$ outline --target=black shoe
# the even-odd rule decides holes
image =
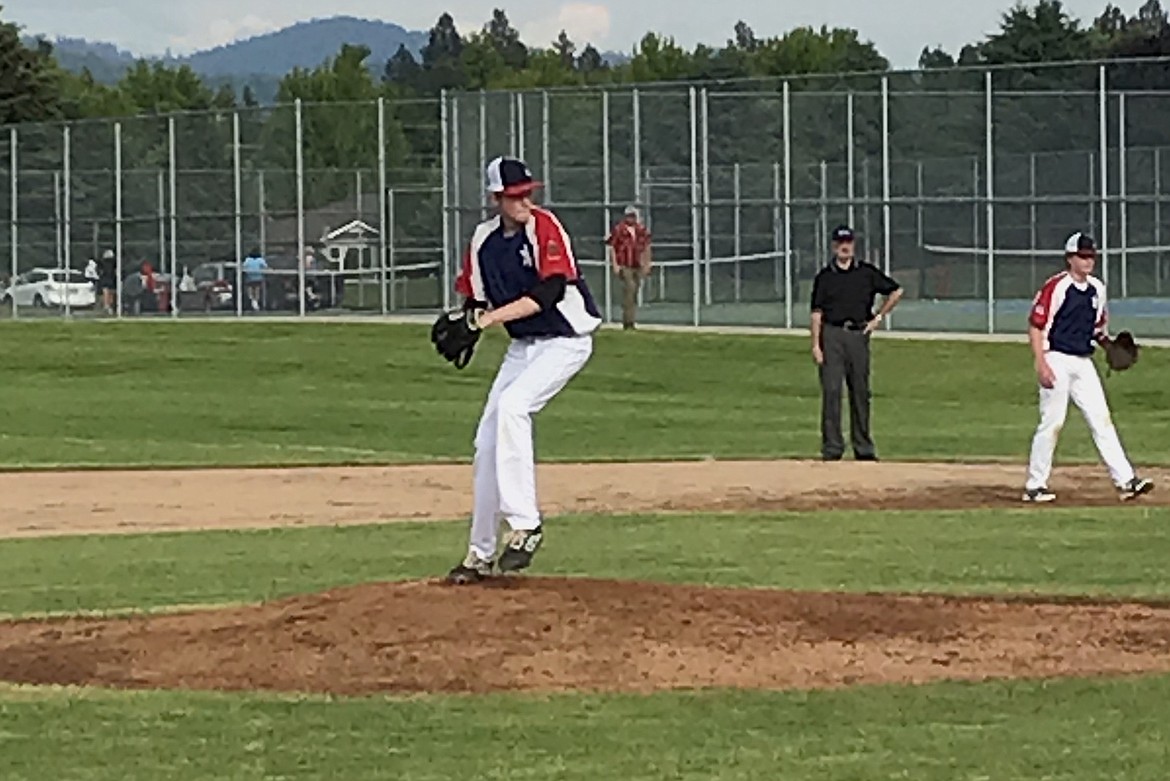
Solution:
[[[822,454],[821,460],[827,462],[839,461],[843,458],[841,454]]]
[[[1022,501],[1029,503],[1047,503],[1056,501],[1056,495],[1046,487],[1038,487],[1040,488],[1026,489],[1022,497]]]
[[[523,570],[530,566],[533,557],[542,544],[543,538],[542,528],[538,527],[533,530],[516,530],[509,533],[507,537],[505,550],[498,559],[497,565],[501,572],[509,572]]]
[[[458,585],[462,585],[480,582],[492,575],[492,562],[480,559],[475,553],[469,552],[466,558],[449,572],[447,576],[447,582]]]
[[[1120,488],[1120,497],[1122,501],[1128,501],[1150,492],[1154,486],[1153,482],[1148,479],[1136,477]]]
[[[855,454],[855,460],[861,462],[875,462],[879,461],[879,460],[876,454]]]

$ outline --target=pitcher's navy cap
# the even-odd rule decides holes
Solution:
[[[837,242],[847,242],[855,240],[853,229],[845,225],[840,225],[833,230],[831,236],[832,241]]]
[[[528,166],[519,159],[507,157],[497,157],[488,163],[486,170],[487,190],[492,193],[509,196],[524,196],[541,186],[541,182],[535,181]]]
[[[1097,251],[1095,240],[1088,234],[1078,232],[1071,235],[1066,241],[1065,250],[1066,255],[1078,255],[1082,257],[1095,257]]]

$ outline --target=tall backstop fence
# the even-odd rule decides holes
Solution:
[[[1062,266],[1063,239],[1076,230],[1092,232],[1101,246],[1098,274],[1109,284],[1113,317],[1150,335],[1170,335],[1170,216],[1166,193],[1170,183],[1170,61],[1144,60],[690,83],[630,84],[543,90],[448,93],[434,100],[289,105],[47,125],[22,125],[0,129],[0,165],[10,185],[0,189],[0,246],[10,250],[0,275],[10,316],[243,316],[321,312],[410,313],[450,306],[462,250],[475,224],[491,211],[482,176],[485,162],[500,153],[524,157],[545,184],[540,200],[554,208],[570,232],[575,254],[611,320],[621,297],[606,263],[604,239],[627,205],[635,205],[654,236],[654,271],[639,293],[642,322],[805,326],[812,278],[828,258],[828,234],[840,222],[857,229],[861,254],[902,282],[906,297],[888,328],[992,332],[1020,330],[1035,289]]]

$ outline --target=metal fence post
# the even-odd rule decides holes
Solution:
[[[611,222],[611,212],[610,207],[612,198],[611,187],[611,170],[610,125],[610,92],[605,88],[602,92],[602,158],[603,214],[602,239],[608,235]],[[613,275],[606,261],[605,245],[603,244],[602,252],[605,302],[605,322],[612,322],[612,279]]]
[[[115,294],[116,300],[115,309],[117,318],[121,319],[123,315],[122,295],[123,261],[124,250],[123,245],[123,161],[122,138],[122,123],[119,121],[114,124],[114,193],[115,269]]]
[[[642,190],[642,176],[641,122],[640,91],[635,87],[632,91],[632,131],[634,190],[634,202],[644,206]]]
[[[300,317],[305,317],[305,266],[304,262],[305,248],[304,166],[304,137],[302,100],[298,97],[295,101],[295,164],[297,227],[297,243],[296,258],[298,281],[298,313]],[[364,285],[364,280],[359,276],[359,285]]]
[[[443,88],[440,97],[440,111],[442,170],[443,181],[442,190],[442,263],[441,267],[442,305],[444,310],[449,309],[451,305],[451,267],[453,260],[452,256],[451,213],[451,184],[452,170],[450,133],[452,132],[450,118],[447,89]]]
[[[987,323],[988,333],[995,333],[995,260],[994,249],[995,245],[994,172],[993,74],[988,70],[985,74],[985,170],[987,241]]]
[[[709,120],[709,102],[707,88],[701,89],[701,130],[702,182],[701,187],[703,210],[704,301],[707,306],[712,304],[711,231],[711,215],[710,208],[711,194]]]
[[[10,284],[15,284],[19,271],[19,198],[18,131],[16,127],[11,127],[9,134],[10,158]],[[11,306],[12,318],[19,318],[18,306],[14,297]]]
[[[701,282],[700,263],[701,249],[699,195],[697,94],[695,87],[691,86],[689,90],[690,130],[690,173],[692,244],[692,313],[693,325],[698,326],[700,322],[700,292]]]
[[[546,199],[551,203],[553,199],[553,183],[552,162],[550,146],[550,128],[551,120],[550,97],[548,91],[544,90],[542,94],[542,165],[544,177],[544,191]]]
[[[386,121],[384,97],[377,97],[377,141],[378,145],[377,158],[378,162],[379,214],[379,270],[380,304],[381,314],[385,315],[395,307],[394,297],[395,283],[393,268],[387,269],[388,261],[387,248],[393,241],[393,237],[387,234],[388,225],[387,212],[388,207],[387,192],[388,186],[386,164]],[[389,295],[387,291],[388,277],[390,286]]]
[[[1036,269],[1036,252],[1038,240],[1037,233],[1037,209],[1036,202],[1037,194],[1036,153],[1029,153],[1029,194],[1030,198],[1029,209],[1029,247],[1032,253],[1030,257],[1030,285],[1033,290],[1037,288]]]
[[[479,93],[478,134],[479,171],[485,171],[488,160],[487,154],[487,129],[486,106],[486,92],[482,88]],[[481,187],[481,219],[486,219],[488,206],[488,196],[486,188]]]
[[[242,265],[244,257],[243,247],[242,204],[242,189],[241,132],[239,111],[235,111],[233,115],[233,176],[234,198],[235,252],[236,259],[235,270],[234,300],[237,317],[242,317],[243,311],[243,284]]]
[[[1100,205],[1100,251],[1103,280],[1107,287],[1109,283],[1109,256],[1108,221],[1109,217],[1108,202],[1108,130],[1106,69],[1104,65],[1099,65],[1099,123]]]
[[[1161,235],[1161,205],[1162,187],[1161,164],[1161,148],[1155,148],[1153,153],[1154,159],[1153,165],[1154,217],[1154,245],[1159,248],[1155,255],[1155,291],[1159,296],[1162,291],[1162,266]]]
[[[891,268],[891,214],[890,199],[891,195],[890,156],[889,92],[889,77],[883,76],[881,80],[881,120],[882,188],[882,207],[883,241],[882,245],[883,265],[885,272],[889,275]],[[891,328],[893,319],[892,315],[886,318],[884,326],[887,330]]]
[[[741,301],[742,291],[742,275],[741,264],[739,259],[742,255],[742,214],[741,164],[737,162],[733,167],[733,195],[734,211],[733,215],[734,253],[736,259],[733,266],[734,280],[734,299],[737,304]]]
[[[1122,91],[1119,95],[1118,119],[1119,123],[1119,188],[1118,195],[1121,273],[1121,298],[1128,298],[1128,254],[1127,161],[1126,100],[1126,94]]]
[[[177,145],[175,116],[171,115],[168,119],[169,215],[169,226],[170,230],[169,243],[169,256],[171,280],[170,289],[170,313],[173,318],[178,316],[177,306],[178,281],[177,258]]]
[[[526,160],[526,126],[524,92],[517,92],[515,96],[516,100],[516,119],[517,133],[516,154],[521,160]]]
[[[783,291],[782,278],[783,252],[783,232],[782,223],[783,219],[782,208],[783,201],[782,178],[782,165],[779,161],[773,164],[772,211],[773,244],[776,255],[773,265],[773,290],[776,295],[781,295]]]
[[[793,321],[792,236],[791,226],[792,174],[791,125],[790,96],[790,82],[786,79],[783,83],[782,95],[783,109],[783,149],[784,201],[783,206],[784,216],[783,220],[784,242],[784,272],[785,328],[792,328]]]
[[[63,265],[66,273],[66,281],[69,281],[71,267],[71,245],[72,239],[71,206],[72,195],[71,184],[72,171],[71,160],[71,128],[65,124],[63,131],[63,149],[62,153],[63,163]],[[70,296],[66,293],[65,298],[65,318],[71,317]]]
[[[847,164],[847,186],[848,208],[848,219],[850,227],[855,229],[855,160],[854,117],[854,94],[851,90],[847,95],[847,107],[846,128],[847,146],[846,150]]]

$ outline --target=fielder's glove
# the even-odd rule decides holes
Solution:
[[[434,322],[431,332],[431,341],[440,355],[459,369],[464,368],[470,361],[482,332],[478,324],[481,309],[465,307],[444,312]]]
[[[1113,338],[1103,335],[1101,342],[1107,365],[1111,371],[1123,371],[1129,369],[1138,359],[1139,349],[1130,331],[1123,331]]]

